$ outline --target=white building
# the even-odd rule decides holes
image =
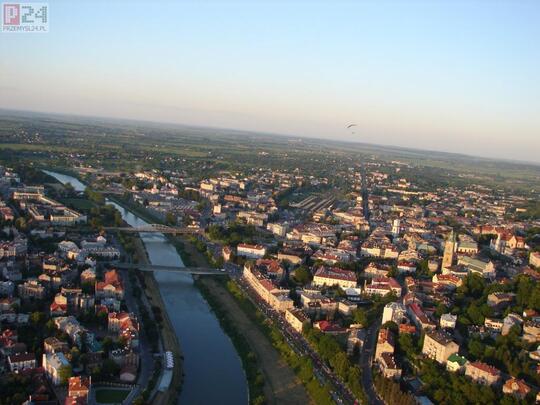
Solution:
[[[406,317],[407,310],[403,304],[396,302],[392,302],[385,305],[383,312],[382,322],[383,326],[386,322],[392,321],[399,325]]]
[[[453,315],[449,313],[447,314],[443,314],[440,319],[440,327],[444,329],[455,329],[457,320],[457,315]]]
[[[355,288],[357,284],[357,280],[356,275],[353,271],[345,270],[338,268],[329,268],[322,266],[317,269],[312,282],[312,285],[317,286],[330,286],[337,285],[343,289],[350,288]]]
[[[263,258],[266,254],[266,249],[264,246],[258,245],[242,244],[237,245],[237,256],[241,256],[254,259]]]

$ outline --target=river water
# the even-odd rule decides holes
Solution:
[[[208,305],[194,286],[192,277],[187,274],[156,272],[155,277],[165,304],[167,312],[179,340],[184,357],[184,371],[185,377],[179,403],[189,405],[224,404],[244,404],[248,402],[248,393],[247,384],[240,360],[230,339],[226,336]],[[151,263],[158,265],[183,266],[182,260],[173,245],[169,243],[163,234],[144,233],[140,235],[146,248]],[[130,211],[113,202],[108,202],[119,210],[125,222],[132,226],[141,226],[147,223]],[[83,191],[86,186],[74,177],[50,171],[44,171],[63,183],[71,183],[75,190]]]

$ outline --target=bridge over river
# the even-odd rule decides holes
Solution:
[[[201,228],[178,227],[174,227],[158,224],[149,224],[147,225],[138,226],[114,227],[104,227],[104,229],[110,231],[114,231],[134,233],[151,233],[174,234],[196,234],[204,232]]]
[[[109,264],[113,267],[120,269],[125,269],[130,270],[137,269],[141,271],[150,272],[163,272],[186,273],[198,275],[220,275],[220,276],[229,274],[223,269],[219,269],[207,267],[185,267],[162,265],[129,263],[125,262],[110,262]]]

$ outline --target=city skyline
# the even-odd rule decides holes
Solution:
[[[50,1],[50,33],[41,35],[1,34],[0,51],[10,57],[1,59],[0,89],[4,95],[0,108],[214,127],[440,151],[539,163],[540,133],[540,79],[540,52],[533,42],[540,30],[536,22],[540,7],[532,2],[486,4],[482,2],[452,3],[340,3],[334,6],[320,2],[287,4],[279,2],[261,4],[204,2],[157,3],[131,2],[83,4]],[[345,128],[352,123],[358,124],[354,132]]]

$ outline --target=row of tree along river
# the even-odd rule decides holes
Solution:
[[[201,404],[240,404],[248,402],[247,384],[240,360],[232,343],[221,329],[217,320],[206,302],[193,284],[192,276],[188,274],[156,272],[155,276],[169,317],[181,344],[184,357],[183,369],[185,376],[179,403],[192,405]],[[140,236],[145,246],[151,263],[158,265],[183,266],[182,260],[175,248],[161,233],[142,233]],[[117,208],[125,222],[134,227],[148,224],[131,211],[111,201],[107,202]],[[44,171],[64,184],[69,183],[78,191],[84,191],[85,185],[72,176],[50,171]]]

